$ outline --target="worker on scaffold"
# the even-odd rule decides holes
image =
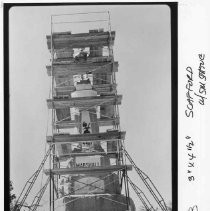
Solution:
[[[88,54],[86,51],[83,51],[86,49],[82,48],[81,49],[78,55],[76,55],[74,59],[75,59],[75,62],[84,61],[86,61],[87,60]]]

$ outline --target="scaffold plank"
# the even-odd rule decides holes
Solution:
[[[68,62],[58,62],[53,64],[53,69],[52,71],[51,65],[46,66],[48,75],[51,76],[53,70],[53,76],[57,76],[70,75],[84,74],[88,72],[101,73],[108,73],[117,72],[118,70],[118,62],[113,62],[115,63],[109,62],[91,62],[91,61],[90,57],[87,62],[80,63]]]
[[[61,49],[66,47],[67,46],[70,48],[80,48],[92,46],[107,46],[114,43],[115,35],[115,31],[112,31],[110,36],[109,32],[105,32],[85,33],[81,33],[75,34],[67,33],[69,34],[59,33],[55,33],[52,35],[53,41],[53,48],[56,49]],[[47,40],[48,49],[51,49],[51,37],[52,36],[48,35],[46,36]]]
[[[82,167],[66,168],[50,169],[52,170],[46,169],[45,168],[44,172],[47,176],[48,175],[51,173],[56,175],[77,174],[93,174],[108,173],[116,171],[120,171],[125,169],[129,171],[132,170],[132,165],[115,165],[111,166],[96,166],[88,168],[89,167]]]
[[[90,156],[99,155],[107,156],[111,155],[109,156],[114,155],[115,155],[116,158],[117,154],[121,153],[124,151],[117,152],[119,151],[111,151],[109,152],[82,152],[74,153],[70,153],[69,156],[74,157],[74,156],[76,157],[83,156],[81,157],[86,156]]]
[[[121,105],[122,95],[116,95],[118,96],[112,95],[109,96],[95,96],[87,97],[69,98],[65,98],[51,99],[47,99],[47,105],[49,109],[58,109],[71,107],[82,108],[86,109],[91,108],[95,106],[106,105],[116,105],[114,104]]]
[[[62,143],[77,142],[96,141],[105,141],[120,140],[120,139],[124,140],[126,132],[124,131],[120,131],[114,130],[116,131],[111,131],[107,132],[99,133],[74,134],[70,134],[66,133],[62,134],[55,134],[52,136],[47,136],[47,143]]]

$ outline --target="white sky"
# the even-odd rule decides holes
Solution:
[[[121,128],[126,131],[126,148],[140,169],[147,173],[153,181],[164,198],[166,202],[171,201],[171,88],[170,29],[170,9],[166,6],[145,6],[139,5],[121,6],[74,6],[40,7],[18,7],[10,9],[10,44],[10,128],[10,143],[11,147],[10,151],[11,155],[10,159],[11,179],[14,184],[14,191],[18,196],[26,181],[37,169],[43,159],[46,139],[47,118],[48,112],[46,103],[49,93],[50,79],[47,75],[45,65],[49,64],[49,53],[46,42],[46,35],[50,33],[50,14],[67,13],[95,11],[105,11],[109,10],[111,14],[112,29],[116,31],[116,37],[114,49],[115,60],[119,62],[119,70],[117,74],[118,93],[123,95],[122,105],[120,107]],[[128,173],[136,184],[141,186],[140,180],[135,171]],[[136,201],[136,207],[141,206],[137,198],[131,191],[131,197]],[[35,188],[37,192],[40,186],[39,181]]]

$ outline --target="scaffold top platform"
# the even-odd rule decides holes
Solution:
[[[67,45],[70,48],[83,48],[91,46],[106,46],[113,45],[114,43],[115,37],[115,33],[113,30],[111,33],[111,37],[108,31],[106,32],[99,32],[71,34],[71,32],[66,33],[68,32],[63,33],[63,32],[58,33],[54,33],[52,34],[53,46],[54,50],[66,48]],[[49,51],[51,48],[51,35],[47,35],[47,44]]]

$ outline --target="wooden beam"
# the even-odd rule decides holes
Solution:
[[[113,65],[111,61],[105,62],[94,62],[96,63],[89,61],[91,62],[86,61],[88,62],[79,63],[61,62],[53,64],[53,76],[58,77],[58,76],[69,75],[73,76],[74,75],[80,74],[84,74],[88,72],[94,71],[94,73],[108,73],[117,72],[118,70],[118,62],[114,62],[114,64]],[[51,67],[49,64],[47,67],[46,65],[48,75],[51,76],[52,74]]]
[[[57,129],[61,129],[72,128],[80,126],[81,123],[74,121],[76,120],[66,121],[66,120],[61,122],[55,123],[54,127]],[[119,118],[112,118],[114,119],[106,118],[99,118],[101,119],[97,119],[97,124],[100,126],[111,126],[117,124],[119,124]]]
[[[66,133],[62,134],[55,134],[52,136],[47,136],[47,143],[67,143],[76,142],[101,141],[110,141],[122,139],[125,139],[125,135],[126,133],[125,131],[121,131],[113,130],[115,131],[110,131],[101,133],[97,133],[75,134],[70,134]]]
[[[57,175],[64,175],[68,174],[72,175],[77,174],[93,174],[108,173],[112,172],[119,171],[126,169],[130,171],[132,170],[132,165],[114,165],[112,166],[95,166],[90,168],[86,167],[82,167],[66,168],[51,169],[51,170],[48,169],[44,170],[44,173],[47,175],[49,175],[51,171],[51,173]]]
[[[116,151],[112,151],[110,152],[82,152],[74,153],[70,153],[69,156],[73,157],[76,156],[74,157],[87,156],[102,155],[106,156],[107,155],[116,155],[120,152]],[[121,154],[123,151],[120,151]],[[65,156],[66,158],[66,155]],[[61,158],[62,160],[62,157]]]
[[[110,38],[109,32],[105,32],[87,33],[80,33],[76,34],[66,33],[54,33],[53,36],[53,48],[56,49],[61,49],[66,47],[67,46],[70,48],[80,48],[92,46],[107,46],[111,43],[112,44],[114,43],[115,35],[115,31],[113,31],[111,32],[111,36]],[[48,48],[50,51],[51,47],[51,37],[49,34],[47,37],[46,35]]]
[[[47,105],[49,109],[55,109],[66,108],[75,107],[83,109],[87,108],[86,109],[96,106],[105,105],[116,105],[114,104],[121,105],[122,95],[116,95],[118,96],[112,95],[110,96],[102,96],[84,97],[73,98],[55,99],[47,99]]]
[[[98,95],[105,94],[110,94],[108,95],[115,94],[116,92],[116,90],[117,84],[100,84],[98,85],[93,85],[93,90],[94,88],[95,92],[96,90]],[[72,91],[73,92],[77,90],[76,89],[75,86],[64,86],[60,87],[55,87],[56,94],[59,95],[70,95]]]

